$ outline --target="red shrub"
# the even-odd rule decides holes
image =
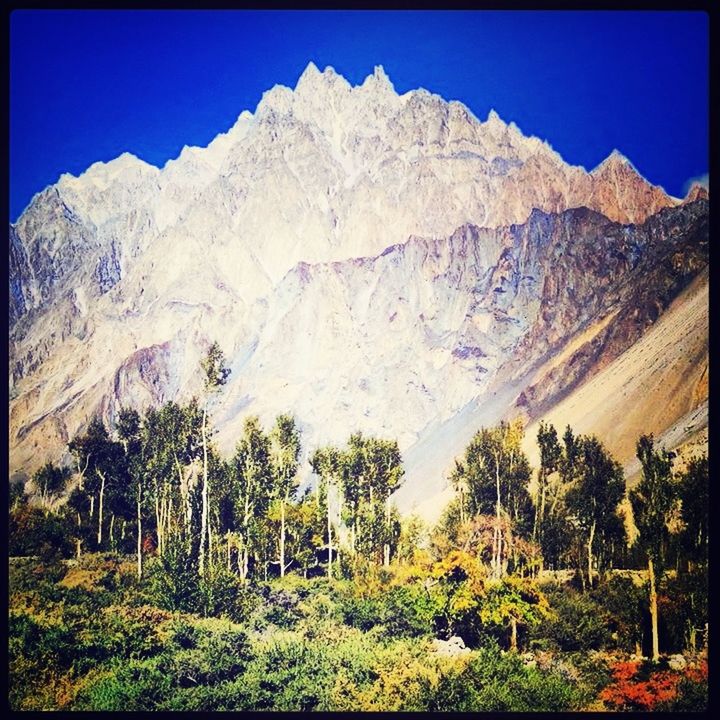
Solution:
[[[676,698],[678,691],[677,687],[682,678],[682,674],[671,671],[658,671],[653,673],[646,679],[637,678],[641,663],[629,661],[616,663],[612,669],[614,682],[603,690],[600,694],[600,698],[608,704],[619,710],[631,710],[648,711],[656,709],[658,705],[664,704]]]

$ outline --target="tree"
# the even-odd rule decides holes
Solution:
[[[319,481],[316,494],[318,508],[321,506],[325,509],[328,558],[327,569],[328,579],[333,577],[333,538],[330,495],[332,488],[338,488],[338,480],[342,473],[341,466],[343,460],[342,453],[335,447],[329,446],[316,449],[310,459],[312,471],[319,476]]]
[[[672,460],[674,455],[664,450],[657,452],[654,448],[653,435],[642,435],[637,442],[636,452],[642,467],[642,478],[639,484],[630,494],[630,498],[635,524],[638,530],[637,543],[647,558],[650,593],[650,608],[652,631],[652,650],[654,662],[659,659],[658,613],[657,587],[663,571],[663,551],[668,535],[667,523],[677,498],[677,492],[672,475]]]
[[[117,431],[125,453],[125,463],[131,483],[134,488],[136,504],[137,543],[136,547],[137,559],[137,567],[138,579],[143,577],[142,534],[142,508],[144,500],[144,465],[142,456],[141,427],[141,421],[138,411],[130,409],[122,409],[119,415],[117,426]]]
[[[391,521],[390,496],[400,485],[403,474],[402,461],[397,442],[370,437],[363,437],[360,432],[350,436],[347,448],[342,455],[341,469],[342,491],[351,533],[353,553],[359,553],[367,559],[389,564],[391,549],[388,531]]]
[[[558,440],[557,432],[552,424],[546,425],[542,420],[538,427],[537,439],[540,450],[540,468],[538,474],[538,497],[536,503],[536,510],[533,537],[542,536],[549,476],[559,470],[562,457],[562,450]]]
[[[532,581],[515,577],[507,577],[502,579],[489,582],[485,590],[486,594],[480,607],[480,618],[485,625],[493,625],[503,628],[510,627],[509,649],[514,652],[518,650],[518,627],[534,626],[545,616],[549,614],[549,606],[546,598],[537,588]]]
[[[523,430],[521,421],[517,420],[512,423],[502,422],[494,428],[481,428],[472,439],[461,461],[456,461],[456,466],[451,478],[452,482],[463,489],[460,506],[461,526],[466,518],[494,515],[491,565],[493,577],[499,578],[506,572],[511,556],[516,555],[514,545],[513,526],[522,532],[529,526],[532,510],[532,505],[527,489],[530,476],[530,466],[521,448]]]
[[[202,425],[203,471],[201,525],[198,572],[201,578],[204,572],[205,566],[206,549],[210,542],[208,518],[208,444],[207,419],[210,397],[219,390],[226,383],[230,370],[225,365],[224,355],[217,342],[213,342],[201,364],[204,376],[205,401],[203,406]]]
[[[432,569],[432,578],[426,582],[426,591],[438,609],[439,631],[447,638],[456,634],[463,636],[465,641],[477,638],[479,629],[480,610],[485,594],[486,584],[485,569],[477,559],[468,553],[461,550],[454,550],[441,560],[435,563]]]
[[[200,462],[202,457],[202,413],[196,399],[192,399],[185,407],[173,402],[166,403],[158,410],[149,407],[142,424],[141,433],[142,456],[147,488],[155,510],[155,525],[158,553],[162,556],[167,546],[171,528],[184,536],[184,540],[188,546],[188,557],[193,558],[193,566],[198,560],[200,544],[200,535],[197,517],[196,497]],[[176,496],[180,501],[180,508],[175,507]]]
[[[281,415],[277,417],[275,425],[270,434],[271,459],[275,493],[280,503],[281,519],[279,543],[279,556],[280,574],[283,578],[286,569],[285,554],[286,528],[286,509],[291,496],[297,488],[297,481],[296,476],[300,451],[300,437],[293,418],[288,415]]]
[[[33,482],[40,494],[41,502],[48,512],[53,500],[57,498],[63,491],[69,477],[69,473],[67,469],[56,466],[51,462],[47,462],[33,475]]]
[[[69,444],[70,451],[75,455],[78,468],[84,468],[81,472],[81,488],[87,490],[90,501],[90,519],[94,513],[95,492],[97,493],[98,506],[97,543],[98,548],[102,547],[103,537],[104,503],[106,489],[109,484],[118,480],[118,470],[121,466],[122,458],[122,447],[117,443],[112,441],[103,422],[98,416],[91,421],[85,434],[76,437]]]
[[[265,517],[272,497],[272,486],[273,480],[270,459],[270,440],[264,432],[257,416],[246,417],[243,428],[243,434],[237,446],[235,455],[231,464],[232,496],[234,527],[239,539],[238,563],[242,580],[246,579],[249,572],[249,563],[251,551],[259,544],[259,536],[262,532],[261,519]]]
[[[709,472],[707,455],[698,459],[694,458],[690,460],[684,472],[679,475],[678,493],[681,506],[681,515],[683,526],[679,539],[681,547],[687,559],[688,570],[692,570],[695,564],[706,567],[708,558],[709,544],[708,530],[710,501],[709,496]]]
[[[595,556],[595,544],[598,537],[604,540],[618,528],[617,508],[624,495],[625,484],[622,468],[619,463],[612,458],[597,438],[593,436],[580,438],[571,444],[576,477],[566,497],[567,506],[577,522],[580,532],[585,534],[588,585],[592,589],[593,577],[593,560]]]

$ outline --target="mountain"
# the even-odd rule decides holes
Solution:
[[[321,73],[311,62],[293,90],[279,85],[264,94],[254,113],[242,112],[234,126],[204,148],[188,148],[160,170],[127,153],[108,163],[96,163],[78,177],[67,175],[37,195],[10,231],[10,472],[29,474],[46,458],[61,459],[66,442],[98,412],[111,424],[120,408],[186,398],[200,389],[198,361],[212,340],[218,340],[231,364],[230,382],[213,411],[220,448],[232,450],[244,417],[252,412],[268,423],[278,412],[293,411],[301,427],[306,451],[322,442],[342,442],[354,429],[397,438],[407,458],[407,480],[398,500],[406,509],[441,489],[443,474],[468,430],[512,410],[536,418],[632,347],[680,293],[707,267],[707,198],[678,202],[640,176],[618,151],[590,172],[566,164],[546,142],[525,135],[492,112],[483,123],[461,104],[419,89],[398,95],[380,66],[357,88],[329,68]]]

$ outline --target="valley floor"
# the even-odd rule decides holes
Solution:
[[[573,574],[541,577],[538,581],[550,610],[536,627],[518,628],[518,651],[506,650],[507,634],[494,628],[483,606],[485,624],[443,626],[443,613],[461,614],[461,598],[455,596],[453,610],[430,603],[429,583],[417,565],[368,568],[351,579],[304,578],[296,573],[264,582],[256,581],[241,590],[216,581],[209,595],[195,597],[196,613],[172,608],[173,599],[182,598],[184,576],[158,572],[153,559],[142,582],[130,557],[96,553],[76,560],[10,558],[10,707],[16,710],[307,710],[542,711],[577,710],[700,710],[707,706],[707,662],[703,653],[666,655],[657,665],[633,655],[625,644],[633,634],[642,643],[642,631],[623,626],[616,607],[627,606],[631,594],[642,591],[642,578],[608,579],[596,590],[583,595],[569,583]],[[663,642],[668,649],[679,642],[667,627]],[[223,592],[225,612],[213,612]],[[670,623],[672,594],[663,610]],[[464,626],[463,639],[449,636]]]

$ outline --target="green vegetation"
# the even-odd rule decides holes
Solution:
[[[42,467],[33,478],[37,503],[13,487],[10,500],[10,704],[13,709],[116,710],[421,710],[425,711],[700,710],[707,705],[708,459],[691,461],[683,473],[673,473],[671,456],[655,450],[651,436],[637,442],[644,478],[629,497],[639,535],[630,548],[619,509],[626,493],[621,468],[596,437],[577,436],[567,427],[561,443],[553,426],[541,423],[538,439],[541,461],[534,495],[530,496],[532,469],[522,450],[523,426],[517,421],[478,431],[451,476],[457,492],[437,526],[429,529],[416,516],[401,520],[390,499],[404,475],[397,442],[353,433],[346,445],[315,448],[309,456],[315,483],[300,485],[298,475],[303,440],[293,417],[281,414],[267,433],[256,416],[246,419],[232,458],[221,458],[213,442],[212,406],[228,375],[220,348],[214,343],[202,364],[205,393],[203,400],[119,413],[111,432],[98,418],[69,443],[73,468]],[[667,655],[683,652],[683,657],[668,664]],[[643,650],[657,661],[642,662]]]

